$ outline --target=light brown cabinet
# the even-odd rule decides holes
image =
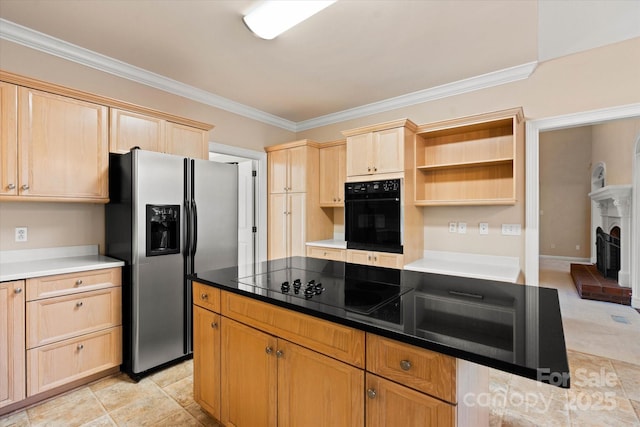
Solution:
[[[4,200],[41,201],[74,201],[108,203],[108,116],[106,107],[92,103],[23,87],[12,88],[10,84],[2,83],[3,108],[2,117],[2,187],[0,198]],[[17,103],[13,99],[13,93],[17,93]],[[18,108],[16,114],[10,109]]]
[[[404,258],[403,254],[399,254],[382,252],[366,251],[362,250],[348,249],[346,252],[346,261],[350,263],[367,265],[391,268],[402,269],[404,262]]]
[[[161,118],[111,107],[110,116],[110,131],[111,135],[109,147],[109,151],[115,153],[126,153],[136,146],[144,150],[160,152],[194,158],[208,159],[208,152],[207,131],[179,124],[173,123]]]
[[[25,323],[25,281],[13,281],[0,283],[0,408],[17,402],[25,398],[25,331],[24,327]]]
[[[522,108],[508,110],[423,125],[417,128],[415,146],[415,204],[419,206],[464,205],[504,205],[515,204],[518,173],[522,174],[522,153],[524,149],[524,124]]]
[[[221,352],[220,315],[196,305],[193,310],[193,337],[194,355],[193,359],[194,379],[194,400],[216,419],[221,419],[220,404],[221,389],[220,376]]]
[[[26,326],[27,372],[27,396],[31,396],[107,370],[119,366],[122,362],[121,268],[109,269],[67,274],[42,278],[27,279]]]
[[[341,132],[347,137],[346,150],[346,177],[358,177],[365,178],[370,175],[378,175],[396,173],[404,173],[405,167],[405,128],[415,131],[415,124],[408,120],[402,120],[369,127],[350,130]]]
[[[306,256],[309,257],[323,259],[338,261],[346,261],[346,250],[344,249],[322,247],[312,246],[307,246],[307,251]]]
[[[268,186],[269,190],[268,219],[268,259],[276,259],[291,256],[304,256],[306,252],[305,242],[326,239],[333,235],[333,217],[322,210],[319,204],[319,152],[317,143],[306,140],[302,140],[265,148],[268,154]]]
[[[322,144],[319,153],[319,160],[320,164],[319,171],[320,197],[320,206],[325,207],[344,207],[344,186],[346,178],[346,145],[344,141],[339,141],[335,142]]]

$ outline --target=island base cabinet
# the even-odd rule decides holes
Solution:
[[[276,426],[277,360],[275,356],[276,348],[276,338],[255,329],[226,318],[222,316],[221,323],[221,336],[222,340],[221,367],[221,420],[224,426],[242,427],[265,426]]]
[[[411,389],[371,374],[366,373],[366,391],[367,395],[366,410],[367,427],[393,427],[397,426],[410,427],[426,427],[431,426],[436,427],[455,426],[455,406],[446,403]]]
[[[194,400],[216,419],[220,419],[220,315],[194,305],[193,310],[193,332],[194,338],[193,343],[194,347],[193,360]]]

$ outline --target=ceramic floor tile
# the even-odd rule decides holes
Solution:
[[[630,402],[636,413],[636,416],[640,419],[640,401],[630,400]]]
[[[26,410],[21,411],[17,412],[7,415],[0,417],[0,427],[29,427],[30,424]]]
[[[193,361],[191,359],[175,365],[153,374],[148,377],[150,379],[161,387],[169,385],[188,377],[192,376],[193,372]]]
[[[128,406],[134,401],[150,397],[162,397],[165,395],[158,386],[152,381],[146,378],[137,383],[127,378],[120,381],[113,383],[94,392],[95,395],[104,406],[107,411],[112,411],[124,406]]]
[[[154,426],[160,425],[160,420],[164,419],[181,409],[180,405],[162,392],[162,395],[155,395],[138,398],[128,405],[119,407],[109,413],[118,426],[123,427]]]
[[[118,427],[109,415],[105,415],[88,423],[83,424],[81,427]]]
[[[521,400],[511,397],[509,405],[505,410],[501,423],[501,427],[516,426],[520,427],[531,426],[556,426],[561,427],[568,426],[570,422],[569,413],[565,406],[565,403],[554,399],[546,399],[532,398],[534,395],[527,395]]]
[[[67,427],[83,425],[106,415],[106,411],[87,386],[28,409],[27,413],[32,427],[43,426],[51,427],[54,426],[63,426]]]
[[[217,421],[201,408],[201,407],[195,402],[185,408],[191,415],[206,427],[222,427]]]
[[[169,415],[168,417],[158,421],[157,425],[165,427],[203,427],[203,424],[196,419],[188,412],[184,409],[181,409]]]
[[[183,407],[189,406],[190,404],[194,403],[193,396],[193,380],[192,375],[179,381],[169,385],[162,389],[175,400]]]
[[[618,427],[640,427],[640,421],[630,401],[629,400],[618,396],[612,397],[597,397],[594,395],[587,395],[587,397],[578,397],[574,402],[570,397],[569,402],[569,412],[572,426],[581,427],[601,427],[605,426]]]
[[[624,362],[613,360],[612,363],[615,370],[621,382],[627,397],[631,400],[640,401],[640,366],[635,365]]]

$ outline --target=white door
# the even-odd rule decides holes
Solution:
[[[248,265],[252,265],[254,261],[254,234],[253,230],[254,224],[254,190],[253,161],[247,160],[238,163],[238,258],[238,264],[239,268]]]

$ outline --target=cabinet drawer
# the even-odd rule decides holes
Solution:
[[[27,348],[32,348],[80,335],[115,326],[121,324],[121,287],[115,287],[106,289],[28,302],[26,306],[27,330]]]
[[[122,364],[122,327],[116,327],[33,349],[27,351],[27,371],[28,397],[36,394]]]
[[[343,249],[329,248],[321,247],[307,246],[307,256],[310,257],[330,260],[339,261],[345,261],[346,257],[345,250]]]
[[[220,290],[216,288],[194,281],[192,282],[193,298],[193,303],[201,307],[215,312],[220,313]]]
[[[56,275],[27,279],[26,290],[27,301],[31,301],[36,299],[54,297],[64,295],[117,286],[121,286],[121,268],[114,268],[88,271],[75,273]]]
[[[456,402],[456,363],[455,358],[374,335],[368,333],[366,337],[367,364],[366,369],[381,376],[452,403]]]
[[[277,336],[358,367],[364,368],[364,332],[348,327],[323,320],[241,296],[225,292],[221,292],[223,315]]]

